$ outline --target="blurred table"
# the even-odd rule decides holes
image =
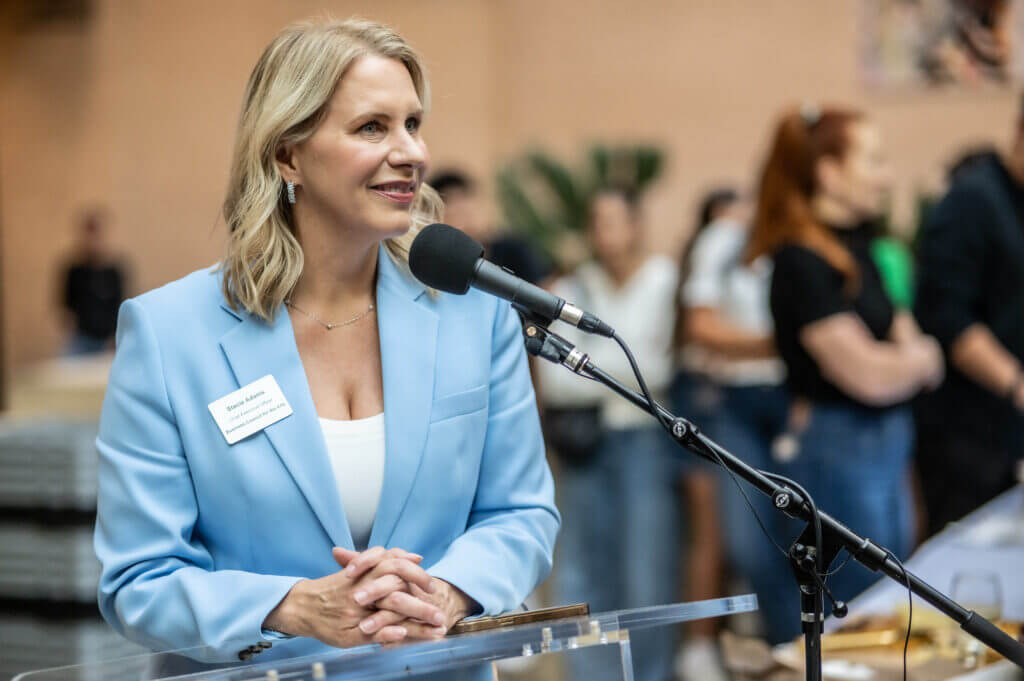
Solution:
[[[9,388],[8,411],[4,414],[8,418],[20,418],[59,415],[98,418],[101,408],[113,356],[113,352],[87,356],[54,358],[13,371]]]
[[[983,575],[997,579],[1001,597],[1001,620],[1024,623],[1024,486],[1018,485],[924,543],[906,563],[907,569],[942,592],[955,598],[950,592],[955,575]],[[857,679],[861,681],[884,681],[902,679],[903,643],[905,633],[908,596],[907,588],[884,576],[870,588],[849,603],[850,612],[846,619],[829,618],[826,622],[826,635],[823,641],[824,677],[830,679]],[[761,641],[725,637],[723,641],[727,664],[736,679],[764,681],[797,681],[804,676],[802,642],[778,646],[773,650]],[[937,647],[914,638],[908,656],[908,678],[912,681],[944,681],[948,680],[999,681],[1024,678],[1024,671],[1005,661],[972,671],[962,668],[957,660],[939,653]],[[889,637],[894,642],[883,646],[830,650],[830,643],[838,643],[843,636],[835,631],[860,619],[891,620],[902,618],[902,624],[889,625]],[[924,627],[948,627],[951,636],[957,636],[956,624],[916,596],[913,600],[915,637]],[[864,569],[850,564],[847,569]]]
[[[998,578],[1002,592],[1002,619],[1024,623],[1024,486],[1018,485],[958,522],[952,524],[922,545],[906,563],[907,569],[945,594],[949,595],[956,574],[981,573],[992,574]],[[907,601],[907,590],[891,579],[884,578],[849,603],[850,617],[890,614],[897,603]],[[936,611],[932,606],[915,597],[914,606]],[[832,631],[843,622],[832,619],[825,627]]]

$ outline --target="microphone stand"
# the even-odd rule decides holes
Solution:
[[[801,605],[801,627],[805,641],[806,678],[810,681],[822,681],[821,636],[823,628],[822,592],[826,593],[833,604],[833,614],[842,618],[847,612],[846,604],[835,600],[825,585],[821,575],[844,547],[855,560],[874,572],[881,572],[899,583],[958,623],[962,630],[1024,669],[1024,646],[977,613],[966,609],[903,567],[890,551],[855,532],[827,514],[812,507],[811,501],[789,486],[777,483],[772,476],[753,468],[702,433],[693,423],[672,413],[625,386],[593,364],[587,354],[547,328],[553,320],[537,316],[519,306],[514,306],[520,312],[526,349],[530,354],[564,366],[575,373],[599,382],[653,416],[667,419],[671,425],[671,435],[679,446],[726,469],[772,499],[775,508],[793,518],[807,523],[805,529],[790,548],[789,559],[800,589]],[[821,555],[817,555],[816,524],[820,527]]]

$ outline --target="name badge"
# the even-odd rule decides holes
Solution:
[[[269,374],[209,404],[208,408],[229,445],[233,444],[292,414],[292,410],[273,376]]]

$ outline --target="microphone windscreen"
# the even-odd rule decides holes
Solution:
[[[411,273],[425,286],[450,293],[462,295],[467,292],[472,281],[477,260],[483,256],[484,249],[480,244],[464,233],[448,225],[437,223],[433,223],[422,229],[412,243],[409,254],[409,262]]]

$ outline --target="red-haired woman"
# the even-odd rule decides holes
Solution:
[[[935,387],[943,378],[942,352],[934,339],[921,333],[909,312],[894,310],[870,254],[873,220],[883,212],[891,180],[877,126],[859,112],[835,108],[819,109],[807,106],[784,116],[778,126],[762,176],[748,259],[772,253],[774,262],[770,299],[777,346],[787,368],[787,385],[793,397],[789,420],[790,448],[798,478],[821,507],[858,532],[901,555],[909,551],[912,538],[907,476],[912,442],[912,422],[905,402],[921,390]],[[832,578],[835,596],[847,600],[871,584],[874,576],[862,567],[851,565]],[[797,624],[795,597],[792,621]]]

